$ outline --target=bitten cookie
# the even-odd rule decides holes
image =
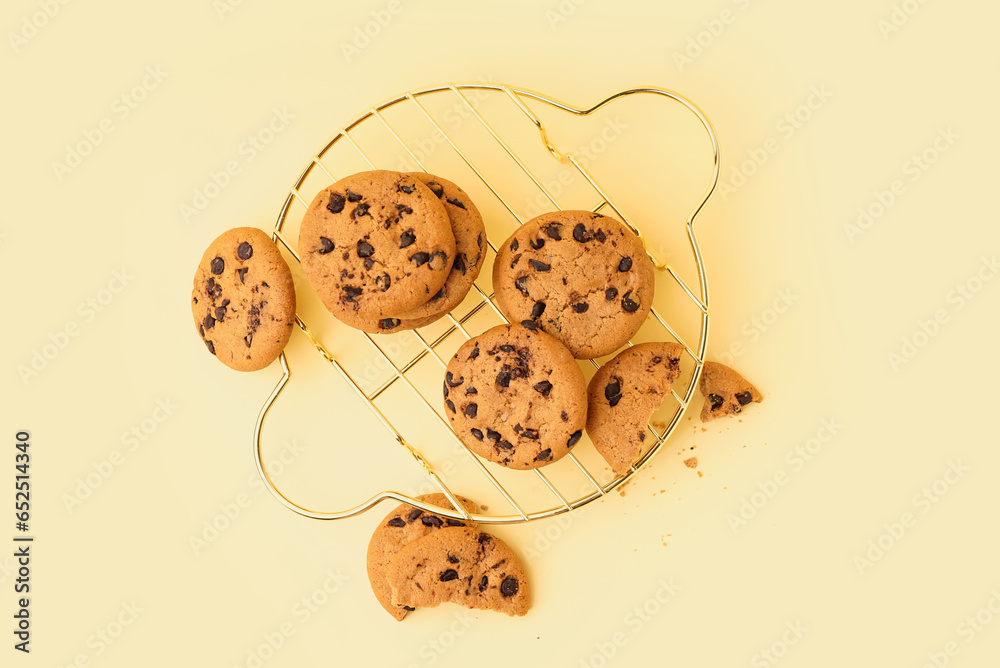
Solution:
[[[499,247],[493,270],[493,284],[499,308],[510,321],[534,320],[541,329],[562,341],[577,359],[593,358],[611,353],[627,342],[643,324],[650,310],[654,292],[654,267],[638,237],[617,220],[587,211],[562,211],[542,215],[522,225]]]
[[[458,527],[475,524],[447,518],[423,511],[408,504],[403,504],[388,514],[375,530],[369,543],[367,555],[367,570],[371,587],[380,604],[397,620],[402,620],[412,608],[392,604],[392,591],[386,579],[385,574],[389,564],[402,547],[411,542],[443,527]],[[447,508],[452,506],[444,494],[436,493],[415,497],[421,501]],[[477,509],[476,504],[467,498],[457,496],[458,501],[471,513],[475,513]]]
[[[526,614],[530,604],[528,581],[522,562],[508,545],[496,537],[472,528],[446,528],[413,541],[400,549],[386,571],[386,577],[392,589],[394,603],[411,607],[435,607],[443,602],[449,601],[469,608],[499,611],[511,616]]]
[[[513,469],[534,469],[556,461],[567,454],[580,439],[586,422],[586,386],[583,373],[568,350],[554,338],[534,328],[534,322],[527,321],[532,328],[515,324],[494,327],[462,345],[447,366],[444,384],[445,413],[459,439],[475,453],[489,460]]]
[[[444,286],[455,257],[455,241],[447,212],[435,194],[420,181],[404,174],[386,171],[371,171],[348,176],[322,191],[315,197],[302,221],[298,244],[304,274],[332,314],[351,326],[351,318],[380,319],[414,308],[426,302]]]
[[[357,328],[372,333],[388,333],[419,328],[436,321],[451,311],[463,301],[479,275],[486,256],[486,236],[483,221],[475,205],[464,191],[452,182],[437,176],[419,172],[406,174],[424,183],[440,200],[448,213],[456,243],[456,255],[450,272],[444,286],[425,303],[413,309],[382,318],[365,318],[353,313],[347,313],[344,321]]]
[[[277,358],[289,340],[294,322],[296,302],[291,272],[272,239],[258,228],[243,227],[229,230],[215,239],[205,252],[194,276],[192,295],[192,311],[196,327],[209,352],[229,367],[241,371],[254,371],[265,367]]]
[[[598,451],[616,474],[625,473],[640,454],[647,435],[647,424],[655,411],[669,394],[672,383],[680,373],[679,363],[684,347],[676,343],[643,343],[628,348],[600,368],[588,386],[588,408],[587,431]]]
[[[724,415],[740,413],[745,406],[753,402],[760,403],[763,399],[761,393],[738,373],[727,366],[714,362],[705,362],[699,382],[699,389],[706,398],[700,417],[702,422],[707,422]]]

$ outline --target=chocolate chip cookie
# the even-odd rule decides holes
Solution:
[[[648,436],[647,425],[653,414],[669,394],[672,383],[680,373],[679,363],[684,347],[676,343],[643,343],[627,348],[600,368],[588,386],[588,409],[587,430],[596,448],[617,475],[625,473],[640,454]]]
[[[192,295],[192,312],[197,330],[208,351],[229,367],[241,371],[254,371],[265,367],[277,358],[289,340],[294,322],[296,301],[291,272],[272,239],[260,229],[245,227],[229,230],[215,239],[205,252],[194,276]]]
[[[586,422],[586,386],[583,374],[573,357],[559,341],[537,329],[533,320],[522,324],[497,326],[463,344],[448,364],[443,387],[445,411],[452,428],[464,444],[481,457],[513,469],[533,469],[549,464],[565,456],[580,439]]]
[[[627,342],[643,323],[651,308],[654,291],[654,268],[640,240],[623,224],[612,218],[585,211],[562,211],[542,215],[522,225],[499,248],[493,271],[493,284],[499,309],[512,322],[535,321],[541,329],[562,341],[577,359],[593,358],[611,353]]]
[[[498,538],[474,528],[444,528],[409,543],[400,549],[386,570],[386,578],[393,591],[393,602],[399,605],[414,607],[435,607],[443,602],[453,602],[468,608],[499,611],[511,616],[525,615],[530,605],[529,587],[524,566],[514,551]]]
[[[451,311],[463,301],[479,275],[486,256],[487,243],[484,224],[480,214],[474,203],[462,189],[450,181],[436,176],[420,172],[406,174],[424,183],[440,200],[448,213],[456,243],[456,255],[450,272],[444,286],[425,303],[413,309],[381,318],[366,318],[352,312],[344,313],[341,319],[352,326],[370,333],[388,333],[419,328],[436,321]]]
[[[411,542],[443,527],[474,526],[474,523],[451,519],[427,512],[408,504],[403,504],[387,514],[373,533],[368,547],[367,558],[367,571],[372,589],[380,604],[397,620],[402,620],[413,607],[392,604],[392,591],[386,579],[385,574],[389,564],[402,547]],[[421,501],[447,508],[452,506],[444,494],[436,493],[415,497]],[[477,509],[475,503],[465,497],[457,496],[458,501],[471,513],[475,513]]]
[[[744,407],[754,402],[759,403],[763,400],[761,393],[738,373],[729,367],[715,362],[705,362],[699,382],[699,389],[706,398],[700,416],[701,422],[707,422],[721,416],[740,413]]]
[[[435,194],[417,179],[397,172],[371,171],[348,176],[322,191],[314,198],[301,223],[298,247],[304,273],[331,313],[350,325],[351,316],[378,320],[424,304],[444,286],[455,258],[455,241],[447,211]]]

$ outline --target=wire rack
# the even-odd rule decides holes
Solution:
[[[443,139],[442,147],[467,166],[519,225],[526,221],[510,206],[510,198],[485,175],[484,165],[497,156],[508,155],[555,211],[564,207],[480,109],[470,99],[470,95],[499,97],[503,104],[513,104],[537,130],[538,137],[553,159],[578,171],[597,197],[596,207],[572,206],[616,216],[646,243],[641,232],[573,153],[560,151],[550,140],[546,126],[528,104],[540,104],[575,116],[587,116],[620,98],[643,95],[684,106],[699,120],[710,140],[713,154],[711,177],[707,189],[686,220],[686,235],[693,252],[698,278],[696,287],[689,286],[673,268],[646,250],[656,267],[676,282],[696,310],[700,328],[697,342],[685,342],[655,308],[643,327],[656,326],[663,330],[654,340],[677,340],[692,360],[683,396],[672,390],[673,414],[666,426],[646,425],[654,439],[626,473],[604,482],[575,455],[578,449],[546,468],[515,473],[532,479],[532,487],[545,493],[522,494],[518,486],[498,481],[496,465],[480,459],[459,441],[435,406],[439,402],[440,379],[430,384],[411,378],[411,371],[421,360],[433,359],[443,373],[449,357],[438,353],[438,346],[452,334],[470,338],[482,332],[474,327],[474,316],[487,309],[506,322],[494,302],[493,293],[474,282],[471,295],[477,302],[464,313],[449,313],[445,332],[431,338],[421,330],[412,331],[419,343],[417,352],[405,361],[394,360],[385,350],[385,342],[395,335],[373,335],[358,331],[371,347],[371,352],[392,375],[375,389],[366,389],[330,352],[297,314],[295,323],[323,360],[330,365],[383,425],[390,439],[406,450],[432,483],[460,511],[433,505],[396,491],[384,490],[354,506],[336,511],[317,511],[298,505],[277,488],[264,463],[262,453],[263,431],[268,414],[293,375],[284,351],[279,358],[282,376],[260,410],[253,433],[253,452],[258,472],[265,485],[283,506],[302,516],[320,520],[340,519],[359,514],[388,498],[456,519],[469,519],[482,523],[518,523],[549,517],[581,507],[625,483],[657,454],[680,420],[690,401],[704,363],[709,323],[709,296],[704,266],[693,223],[716,188],[720,171],[718,138],[710,121],[694,103],[674,91],[647,87],[622,90],[587,108],[577,108],[536,92],[496,83],[479,82],[442,85],[405,93],[368,109],[339,131],[311,158],[291,188],[274,226],[272,238],[300,262],[298,250],[282,233],[295,201],[307,207],[319,188],[304,193],[306,181],[322,175],[323,188],[346,174],[326,162],[334,146],[348,144],[371,170],[381,168],[355,137],[362,128],[377,123],[421,171],[428,171],[405,131],[397,131],[384,112],[392,108],[407,107],[426,120]],[[405,386],[412,401],[443,423],[484,484],[500,494],[508,507],[489,513],[468,514],[458,502],[447,481],[430,460],[396,428],[379,406],[379,398],[397,383]],[[436,96],[448,96],[495,141],[464,147],[428,111],[428,101]],[[555,466],[574,467],[586,482],[572,494],[545,472]],[[493,254],[501,239],[488,239]],[[461,492],[475,499],[475,491],[464,487]]]

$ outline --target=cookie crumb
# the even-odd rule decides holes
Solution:
[[[697,472],[699,478],[703,477],[703,473],[700,471]]]
[[[683,462],[687,467],[692,469],[697,468],[698,462],[697,457],[691,457]]]

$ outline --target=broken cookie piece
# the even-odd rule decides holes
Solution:
[[[386,569],[386,578],[392,589],[392,602],[396,605],[412,607],[435,607],[443,602],[453,602],[468,608],[499,611],[511,616],[524,616],[530,605],[529,588],[523,564],[511,548],[498,538],[474,528],[457,527],[442,529],[415,540],[402,547]]]
[[[738,373],[727,366],[714,362],[705,362],[699,383],[699,389],[706,398],[700,416],[702,422],[707,422],[721,416],[741,413],[742,409],[751,403],[760,403],[763,399],[761,393]]]

